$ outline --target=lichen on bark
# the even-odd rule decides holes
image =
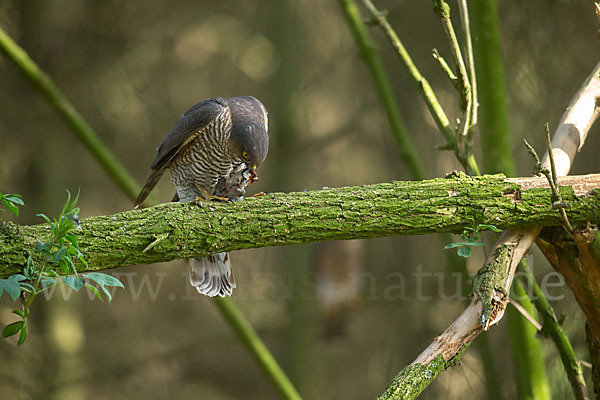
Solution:
[[[482,300],[482,311],[480,323],[482,327],[487,327],[489,321],[495,319],[497,310],[502,309],[508,300],[508,293],[506,288],[506,284],[508,273],[507,267],[510,263],[513,257],[513,250],[515,245],[512,243],[504,243],[494,250],[494,257],[489,257],[487,262],[479,271],[473,282],[473,292]]]
[[[401,370],[388,387],[385,393],[383,393],[377,400],[405,400],[414,399],[436,378],[438,374],[446,369],[458,364],[461,356],[469,346],[468,343],[459,350],[455,356],[446,361],[441,354],[427,364],[417,363],[410,364]]]

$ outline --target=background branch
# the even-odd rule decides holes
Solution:
[[[401,158],[409,170],[414,180],[420,180],[425,178],[425,174],[424,169],[418,157],[411,139],[408,134],[385,70],[372,41],[367,32],[366,26],[362,20],[356,4],[353,0],[338,0],[354,36],[358,47],[373,79],[374,84],[387,116],[392,132],[397,143]]]
[[[520,276],[527,286],[533,288],[533,296],[532,300],[543,320],[543,325],[540,333],[544,334],[550,337],[555,344],[560,356],[572,388],[575,400],[587,400],[589,397],[582,369],[578,362],[573,349],[557,318],[553,309],[550,305],[536,281],[528,266],[527,260],[523,259],[518,269],[524,272]]]

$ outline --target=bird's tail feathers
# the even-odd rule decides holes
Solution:
[[[222,297],[231,296],[233,289],[237,286],[232,272],[228,253],[223,252],[200,258],[194,258],[190,259],[190,267],[189,276],[191,285],[195,287],[199,293],[212,297],[218,296]]]
[[[134,209],[137,209],[147,197],[151,191],[153,189],[164,172],[165,168],[161,169],[153,170],[137,198],[135,204]]]

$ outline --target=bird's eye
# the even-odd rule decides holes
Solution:
[[[245,150],[242,154],[242,157],[246,160],[248,160],[248,154]]]

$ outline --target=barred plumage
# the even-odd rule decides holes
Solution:
[[[231,110],[226,106],[212,122],[197,132],[182,145],[187,147],[178,153],[173,159],[170,166],[171,172],[171,182],[178,192],[180,201],[191,201],[203,196],[199,188],[203,189],[205,193],[212,193],[220,177],[228,176],[232,168],[233,157],[228,154],[228,142],[229,136],[223,132],[231,132]]]
[[[177,191],[175,198],[182,202],[193,201],[198,199],[209,200],[216,197],[229,199],[235,201],[242,199],[247,184],[252,182],[253,171],[266,157],[269,145],[267,110],[259,101],[249,95],[231,98],[211,98],[196,104],[183,115],[157,148],[157,155],[151,166],[152,172],[136,201],[136,208],[143,202],[168,167],[171,171],[171,181]],[[199,292],[210,296],[221,295],[230,295],[235,283],[230,269],[229,258],[225,252],[191,261],[190,280]]]

